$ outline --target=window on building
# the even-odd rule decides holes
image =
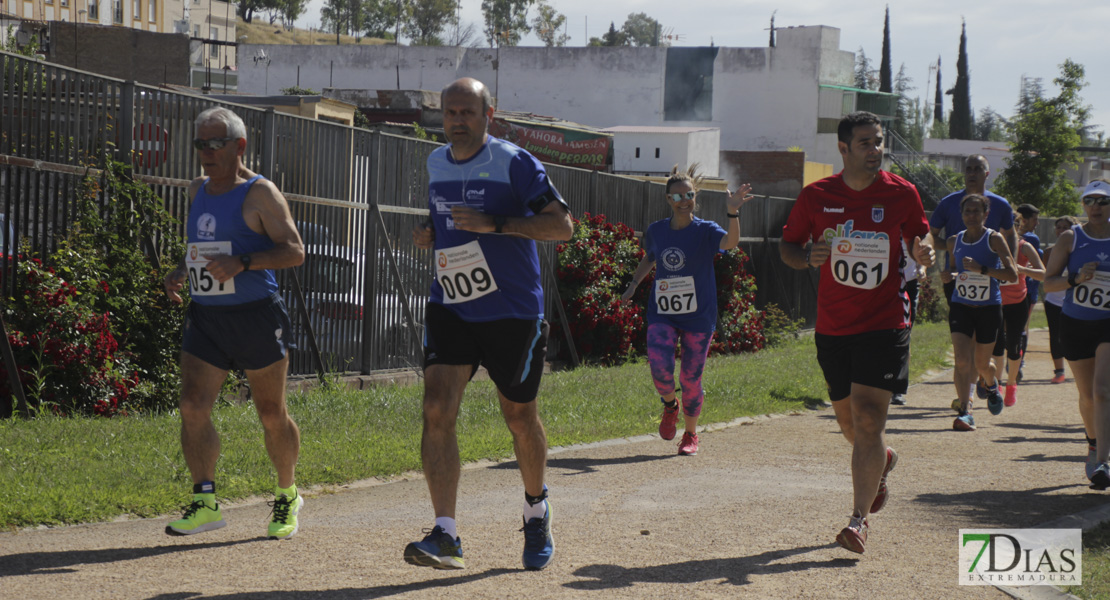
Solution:
[[[210,58],[218,58],[220,53],[220,47],[215,44],[209,44],[210,50]],[[215,40],[219,40],[219,30],[215,27],[210,27],[210,39]]]
[[[200,25],[194,25],[193,37],[195,38],[199,38],[200,36]]]
[[[660,148],[657,147],[655,150],[655,158],[660,158]]]
[[[710,47],[672,48],[667,49],[664,97],[664,120],[669,121],[712,121],[712,108],[714,65],[719,47]]]
[[[132,4],[133,18],[135,20],[140,20],[141,16],[142,0],[133,0]]]
[[[69,1],[67,0],[60,0],[60,5],[63,7],[68,7],[69,5]]]
[[[48,4],[53,4],[53,0],[45,0],[45,3]]]
[[[93,20],[99,20],[98,7],[98,0],[88,0],[88,19]]]
[[[149,0],[148,5],[148,18],[150,22],[156,22],[157,8],[157,0]]]
[[[114,23],[121,24],[123,23],[123,0],[113,0],[113,19]]]
[[[640,158],[640,149],[638,146],[635,150],[635,158]]]

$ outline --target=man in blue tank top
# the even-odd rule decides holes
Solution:
[[[300,446],[300,432],[288,413],[285,400],[290,322],[273,270],[298,266],[304,261],[303,245],[283,195],[273,183],[248,170],[241,161],[247,143],[244,121],[225,107],[203,111],[195,120],[196,138],[193,142],[206,175],[191,182],[186,252],[178,267],[165,278],[165,290],[173,302],[183,302],[179,293],[188,284],[190,301],[186,316],[181,355],[181,440],[183,453],[193,481],[194,498],[182,518],[167,525],[166,534],[191,535],[225,526],[215,495],[215,467],[220,451],[219,437],[211,419],[211,411],[230,369],[235,365],[246,372],[256,408],[265,431],[265,446],[277,473],[277,488],[267,535],[272,539],[287,539],[297,532],[297,516],[304,501],[294,485],[294,473]]]
[[[524,486],[524,568],[532,570],[544,569],[552,559],[551,512],[544,483],[547,444],[536,401],[545,354],[548,327],[543,318],[543,300],[536,240],[569,240],[574,230],[569,209],[549,180],[541,163],[523,149],[486,134],[494,111],[488,88],[476,79],[464,78],[451,83],[442,92],[444,131],[450,144],[434,151],[428,158],[430,220],[413,231],[416,247],[435,250],[436,272],[426,313],[425,340],[422,461],[436,520],[428,536],[407,545],[403,553],[407,563],[441,569],[460,569],[465,567],[455,519],[460,463],[455,424],[465,386],[481,364],[497,388],[502,413],[511,432]]]

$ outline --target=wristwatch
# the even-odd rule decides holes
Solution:
[[[495,227],[495,233],[502,234],[502,229],[506,222],[507,217],[503,215],[494,215],[493,220]]]
[[[243,254],[238,256],[242,265],[243,265],[244,271],[249,271],[251,267],[251,254]]]
[[[983,275],[987,275],[989,268],[985,265],[981,267],[980,272]]]
[[[1067,280],[1069,287],[1076,287],[1078,284],[1076,277],[1077,277],[1077,273],[1069,273]]]

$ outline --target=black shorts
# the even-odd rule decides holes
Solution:
[[[1009,360],[1015,361],[1022,358],[1022,339],[1029,314],[1028,298],[1020,302],[1012,304],[1004,304],[1002,308],[1003,325],[996,340],[993,356],[1000,357],[1005,354]]]
[[[907,328],[875,331],[851,335],[835,335],[815,334],[818,361],[824,375],[831,401],[838,401],[848,397],[853,383],[874,387],[894,392],[905,388],[908,378],[910,330]]]
[[[219,368],[229,370],[234,366],[247,370],[257,370],[271,365],[283,359],[291,343],[292,326],[283,299],[276,293],[269,298],[233,306],[204,306],[191,301],[186,313],[182,346],[183,351]]]
[[[545,320],[507,319],[484,322],[467,322],[458,317],[454,312],[440,304],[429,302],[425,309],[424,367],[437,364],[450,365],[471,365],[473,375],[480,365],[484,366],[499,392],[512,402],[525,403],[533,401],[537,396],[545,359],[549,327]]]
[[[952,302],[949,308],[949,327],[951,333],[960,333],[973,338],[977,344],[995,343],[1002,324],[1002,305],[972,306],[958,302]]]
[[[1099,344],[1110,344],[1110,319],[1090,320],[1077,319],[1061,314],[1060,319],[1060,335],[1063,347],[1063,357],[1070,361],[1076,361],[1094,358]]]

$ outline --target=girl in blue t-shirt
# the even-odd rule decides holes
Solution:
[[[675,347],[680,342],[682,347],[681,380],[685,431],[677,449],[680,455],[695,455],[698,450],[697,422],[701,412],[704,395],[701,380],[717,317],[714,257],[718,252],[735,248],[739,240],[738,209],[749,200],[750,185],[744,183],[736,193],[728,192],[727,204],[728,232],[712,222],[694,217],[699,179],[695,174],[696,165],[683,174],[675,168],[666,183],[666,199],[672,210],[672,217],[652,223],[644,234],[644,256],[621,300],[630,302],[638,284],[657,266],[656,275],[648,306],[647,352],[653,380],[664,405],[658,434],[666,441],[675,438],[678,410],[674,384]]]

